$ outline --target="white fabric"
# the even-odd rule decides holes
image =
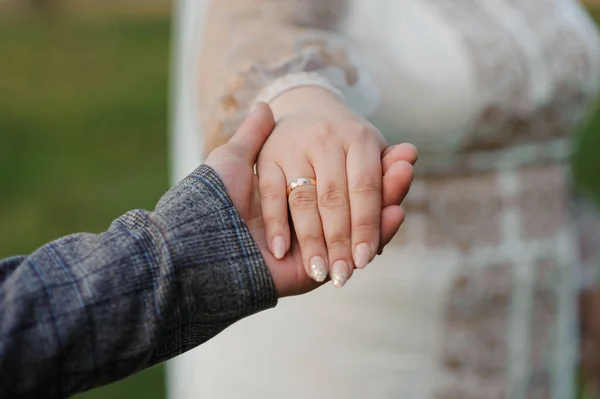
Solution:
[[[201,156],[203,152],[199,114],[199,105],[197,89],[198,85],[196,81],[200,48],[198,44],[202,36],[202,23],[204,16],[205,1],[178,0],[174,2],[175,9],[174,16],[173,47],[171,92],[171,138],[170,142],[171,182],[174,184],[192,172],[202,161]]]
[[[203,153],[197,96],[196,84],[198,53],[205,8],[205,1],[189,0],[176,0],[174,4],[173,23],[174,29],[172,39],[173,56],[172,60],[171,101],[172,107],[170,111],[171,116],[170,159],[171,170],[170,175],[173,185],[191,172],[202,162]],[[195,367],[187,362],[194,362],[195,358],[193,354],[180,357],[167,364],[167,397],[172,398],[184,398],[189,395],[187,387],[191,386],[195,378],[194,373],[189,373]]]
[[[575,356],[574,325],[574,276],[568,267],[577,261],[569,227],[560,228],[549,240],[527,241],[520,235],[523,216],[516,206],[504,210],[500,219],[502,245],[479,248],[468,256],[461,256],[456,250],[432,249],[425,244],[427,217],[409,214],[404,229],[410,239],[402,245],[393,245],[365,271],[358,271],[345,289],[339,290],[329,285],[308,296],[282,300],[277,308],[242,321],[203,346],[177,359],[170,364],[169,387],[170,398],[234,399],[239,398],[390,398],[423,399],[443,398],[438,388],[464,385],[479,398],[526,398],[527,392],[531,324],[532,289],[537,257],[550,256],[559,263],[560,285],[558,289],[559,314],[553,330],[557,344],[555,351],[550,354],[553,399],[567,399],[572,394]],[[391,142],[410,141],[430,152],[450,153],[458,149],[470,135],[482,110],[493,100],[523,112],[546,102],[555,94],[550,79],[552,65],[536,65],[536,52],[541,50],[537,41],[541,34],[524,21],[515,5],[525,1],[483,0],[498,25],[509,25],[522,49],[532,61],[527,67],[531,84],[526,88],[535,102],[516,105],[509,95],[494,87],[482,88],[458,30],[442,12],[442,3],[450,7],[453,0],[353,0],[338,30],[356,43],[374,81],[363,88],[374,101],[351,103],[356,111],[369,116]],[[502,386],[477,387],[477,381],[453,380],[440,368],[444,306],[453,277],[461,267],[479,268],[492,261],[515,263],[515,304],[509,320],[509,371],[507,378],[514,391],[504,392]],[[559,0],[563,18],[572,21],[589,37],[589,50],[594,53],[589,82],[591,91],[596,91],[600,74],[596,34],[575,0]],[[519,176],[508,170],[498,177],[501,193],[508,198],[527,188],[519,186]],[[443,210],[445,196],[461,195],[455,191],[430,192],[416,183],[410,197],[437,200]],[[180,0],[181,15],[199,15],[204,1]],[[452,225],[452,216],[441,213],[442,222]],[[183,79],[195,80],[193,69]],[[472,35],[487,39],[483,30]],[[475,226],[464,234],[477,234]],[[337,87],[347,98],[353,95]],[[193,106],[179,102],[180,107]]]
[[[386,134],[389,142],[411,141],[419,148],[423,146],[439,149],[455,148],[459,143],[462,135],[466,134],[481,105],[473,75],[465,49],[455,29],[439,16],[435,7],[429,1],[409,0],[392,2],[381,0],[376,2],[354,1],[351,12],[342,27],[343,31],[355,39],[369,64],[369,69],[380,90],[380,107],[371,118],[376,126]]]
[[[287,91],[297,87],[306,86],[311,86],[320,87],[328,90],[335,94],[340,100],[345,101],[343,94],[326,78],[319,73],[297,72],[298,73],[289,74],[276,80],[262,91],[256,100],[258,102],[264,102],[269,103],[277,97]]]

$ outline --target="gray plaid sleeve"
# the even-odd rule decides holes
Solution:
[[[277,298],[272,279],[257,246],[228,196],[219,176],[207,166],[201,166],[162,197],[154,212],[134,210],[115,220],[107,231],[100,234],[75,234],[45,245],[29,256],[9,258],[0,262],[0,397],[63,397],[120,379],[193,348],[211,338],[233,323],[256,312],[275,306]]]

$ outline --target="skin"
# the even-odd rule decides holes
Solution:
[[[277,97],[271,104],[277,124],[261,152],[257,163],[263,212],[269,248],[274,256],[280,259],[293,248],[292,241],[297,240],[301,250],[303,264],[307,274],[320,283],[329,275],[339,287],[351,276],[354,268],[363,268],[374,258],[388,238],[382,236],[382,215],[400,217],[400,210],[388,206],[398,206],[382,197],[385,171],[382,164],[382,157],[386,152],[387,144],[382,135],[375,127],[349,109],[330,91],[317,87],[300,87],[285,92]],[[407,144],[402,149],[407,157],[404,164],[394,166],[394,173],[412,176],[412,165],[418,156],[415,147]],[[316,186],[306,185],[293,190],[288,199],[285,189],[290,182],[301,177],[315,178],[318,182]],[[291,236],[292,225],[297,237]]]
[[[580,344],[581,368],[581,372],[585,388],[592,394],[597,396],[600,392],[600,293],[600,289],[594,288],[581,293],[580,298],[580,324],[581,340]]]
[[[233,138],[226,144],[214,150],[207,158],[206,164],[212,167],[220,176],[236,208],[247,225],[261,252],[272,275],[278,294],[282,297],[306,293],[322,285],[324,281],[317,282],[309,277],[305,271],[305,259],[297,234],[289,234],[287,238],[289,243],[287,253],[280,259],[274,256],[269,245],[268,223],[263,212],[270,205],[262,203],[259,193],[259,178],[254,173],[254,165],[265,142],[276,131],[274,118],[269,106],[261,103],[252,111]],[[413,176],[412,163],[416,162],[416,151],[413,145],[400,145],[381,152],[378,156],[378,169],[384,170],[380,185],[382,188],[379,194],[378,229],[375,235],[382,238],[375,241],[378,245],[376,249],[388,243],[394,236],[404,219],[404,214],[399,205],[409,189]]]

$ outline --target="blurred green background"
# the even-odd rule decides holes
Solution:
[[[171,19],[168,0],[132,3],[104,2],[101,9],[80,5],[76,10],[64,5],[45,9],[43,0],[28,0],[32,7],[44,11],[22,12],[3,7],[0,0],[0,257],[31,252],[42,243],[60,236],[79,231],[97,232],[106,229],[111,220],[132,208],[151,208],[168,186],[167,144],[168,74]],[[578,180],[600,199],[600,158],[597,154],[600,144],[600,112],[594,112],[578,138],[580,146],[574,164]],[[141,397],[148,399],[163,398],[165,393],[164,368],[159,366],[118,383],[80,395],[80,399]],[[592,7],[592,12],[600,22],[600,7]]]
[[[125,9],[120,4],[100,10],[81,9],[74,13],[67,7],[30,13],[23,13],[0,8],[0,257],[28,253],[45,242],[64,235],[81,231],[98,232],[106,229],[113,219],[133,208],[151,209],[168,187],[167,145],[168,75],[171,24],[168,2],[162,9],[142,6]],[[164,368],[159,366],[119,383],[84,394],[80,398],[161,398],[165,397]]]

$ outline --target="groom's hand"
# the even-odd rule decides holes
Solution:
[[[281,261],[274,258],[267,244],[258,190],[258,179],[254,172],[254,165],[262,147],[275,126],[273,115],[268,105],[260,103],[249,115],[229,142],[211,152],[205,163],[218,173],[222,180],[234,205],[247,225],[261,252],[269,269],[280,297],[302,294],[312,290],[321,285],[308,277],[304,269],[299,245],[293,233],[290,251]],[[399,206],[409,189],[413,174],[412,164],[416,161],[416,149],[411,145],[401,145],[386,150],[382,156],[383,184],[383,208],[381,224],[382,243],[387,244],[395,234],[404,219],[404,213]]]

